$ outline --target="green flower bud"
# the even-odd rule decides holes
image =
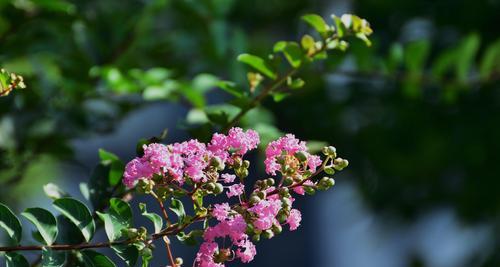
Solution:
[[[305,193],[307,193],[309,195],[314,195],[315,193],[315,189],[313,187],[307,186],[303,186]]]
[[[259,196],[254,195],[250,197],[249,202],[252,204],[256,204],[261,201],[261,198],[257,197]]]
[[[274,237],[274,232],[272,230],[268,229],[269,230],[266,230],[262,233],[263,237],[267,239],[272,239],[270,238]]]
[[[183,259],[179,257],[178,256],[175,260],[175,264],[179,266],[181,266],[183,263]]]
[[[283,181],[283,184],[286,186],[291,185],[293,183],[293,179],[290,177],[285,177]]]
[[[296,152],[294,156],[301,162],[305,162],[307,160],[307,156],[306,152],[301,151],[297,151],[299,152]]]
[[[285,196],[289,194],[289,189],[287,187],[283,187],[279,189],[279,193],[281,196]]]
[[[282,226],[278,224],[274,224],[272,227],[272,230],[274,234],[280,234],[282,231]]]
[[[347,160],[340,158],[338,158],[334,160],[334,168],[339,171],[340,171],[347,167],[349,163]]]
[[[281,210],[278,214],[277,218],[280,223],[284,223],[286,222],[288,217],[286,213],[282,211]]]
[[[269,178],[265,180],[266,184],[269,186],[273,186],[275,184],[275,180],[273,178]]]
[[[330,166],[328,166],[324,168],[325,173],[330,174],[328,175],[333,175],[335,172],[334,168]]]
[[[238,177],[243,178],[247,177],[249,174],[249,173],[248,169],[245,169],[241,168],[237,170],[235,171],[237,172],[235,172]]]
[[[259,191],[255,194],[261,199],[265,199],[266,197],[266,193],[263,191]]]
[[[243,164],[242,166],[247,169],[247,167],[248,169],[250,165],[250,161],[246,160],[245,161],[244,159]]]
[[[259,242],[260,240],[260,234],[255,234],[254,236],[253,234],[252,240],[255,242]]]
[[[324,155],[334,158],[336,158],[337,154],[336,153],[336,148],[332,146],[327,146],[329,147],[324,147],[322,151]]]
[[[222,170],[225,169],[225,166],[223,161],[218,157],[212,157],[210,162],[213,167],[218,170]]]
[[[206,189],[210,191],[214,191],[216,186],[215,183],[211,182],[209,183],[207,183],[205,187]]]
[[[213,192],[216,196],[217,195],[223,192],[223,185],[219,183],[216,183],[215,186],[214,190],[213,188]]]
[[[236,169],[240,168],[242,165],[242,159],[240,157],[236,157],[235,159],[234,157],[233,163],[233,167]]]

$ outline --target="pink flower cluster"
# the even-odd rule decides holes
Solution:
[[[300,211],[291,207],[295,199],[291,196],[291,192],[302,195],[311,188],[317,188],[318,184],[309,179],[323,162],[320,157],[309,153],[305,142],[297,139],[291,133],[268,144],[266,151],[265,165],[267,174],[274,176],[280,175],[281,180],[278,185],[273,178],[257,181],[250,195],[245,195],[245,178],[248,174],[249,162],[242,158],[247,152],[257,147],[260,141],[259,135],[253,130],[244,131],[240,128],[231,128],[227,135],[215,133],[208,145],[195,140],[167,145],[157,144],[144,145],[144,155],[134,159],[127,164],[123,181],[127,187],[132,188],[142,179],[161,178],[165,187],[170,183],[176,183],[175,188],[188,192],[192,196],[196,193],[203,197],[211,193],[219,194],[225,191],[226,197],[236,204],[231,205],[227,202],[215,204],[208,210],[217,223],[206,228],[203,235],[203,242],[197,254],[194,267],[224,267],[226,262],[238,259],[245,263],[252,261],[257,252],[252,240],[258,240],[262,236],[269,238],[282,231],[282,225],[288,225],[291,231],[298,229],[302,218]]]
[[[265,162],[266,168],[266,172],[271,175],[276,175],[276,172],[281,170],[282,165],[278,163],[278,158],[284,156],[293,156],[297,153],[300,152],[304,154],[307,165],[310,171],[314,172],[318,166],[320,166],[322,162],[319,156],[309,154],[307,151],[306,142],[296,139],[294,135],[288,134],[275,141],[271,142],[268,146],[266,150],[266,157]]]
[[[220,267],[225,266],[223,262],[229,260],[232,252],[235,251],[235,257],[238,258],[245,263],[252,261],[256,253],[255,245],[248,239],[248,235],[245,233],[247,225],[242,215],[238,214],[232,217],[228,216],[229,207],[226,203],[215,207],[213,214],[220,222],[216,225],[206,229],[203,237],[205,242],[201,245],[196,257],[195,262],[199,267]],[[228,237],[232,244],[227,248],[220,248],[218,243],[216,242],[216,238],[224,239]],[[224,252],[229,252],[225,254]]]
[[[251,150],[256,148],[260,141],[257,133],[252,130],[244,131],[240,128],[232,128],[228,135],[218,134],[214,134],[211,142],[207,145],[196,140],[192,140],[184,142],[167,145],[159,144],[155,143],[143,146],[144,156],[135,158],[126,165],[123,182],[128,188],[133,188],[140,179],[151,179],[154,174],[164,175],[181,185],[184,183],[185,179],[189,179],[196,183],[199,182],[206,182],[207,179],[205,171],[213,158],[217,158],[223,163],[231,163],[231,156],[242,156]]]

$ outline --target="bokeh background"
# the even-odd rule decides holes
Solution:
[[[298,200],[303,212],[302,228],[259,243],[257,259],[245,266],[392,267],[449,267],[500,266],[500,101],[500,0],[252,0],[90,0],[84,1],[0,0],[0,66],[24,76],[28,88],[0,99],[0,200],[19,212],[32,205],[51,206],[41,189],[45,183],[54,182],[81,200],[78,183],[86,181],[98,160],[97,149],[104,148],[127,160],[134,158],[136,142],[169,128],[168,142],[180,141],[200,133],[193,130],[200,112],[219,107],[229,96],[212,85],[216,77],[246,83],[246,68],[235,60],[239,53],[246,52],[262,55],[270,52],[274,41],[295,40],[311,30],[300,21],[300,15],[313,12],[323,15],[353,13],[371,21],[374,45],[369,49],[354,41],[346,54],[333,54],[325,61],[303,71],[306,86],[282,101],[266,100],[262,107],[245,118],[244,126],[255,126],[268,137],[281,132],[293,132],[300,138],[326,142],[336,146],[340,154],[351,162],[348,170],[337,176],[335,190]],[[196,249],[174,244],[174,253],[185,257],[188,267]],[[157,249],[154,267],[166,262],[163,250]],[[263,174],[257,165],[253,178]]]

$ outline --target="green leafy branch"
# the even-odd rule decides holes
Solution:
[[[0,69],[0,97],[9,95],[13,90],[18,89],[22,89],[26,88],[26,86],[24,82],[23,77],[14,73],[10,73],[4,69]]]

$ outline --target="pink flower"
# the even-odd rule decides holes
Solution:
[[[146,161],[144,161],[140,158],[135,158],[126,165],[124,174],[123,183],[129,188],[134,188],[137,183],[139,179],[150,179],[154,172],[153,167]]]
[[[213,216],[219,221],[223,221],[227,219],[228,214],[231,209],[228,203],[224,203],[220,204],[214,204],[214,208],[212,212],[212,216]]]
[[[320,166],[322,163],[322,161],[320,157],[316,155],[308,155],[307,159],[307,163],[309,168],[311,172],[315,172],[318,166]]]
[[[250,150],[255,149],[260,142],[260,138],[257,132],[253,130],[248,130],[245,132],[240,128],[236,127],[230,129],[227,136],[222,134],[216,133],[213,136],[211,141],[208,145],[208,150],[212,152],[216,156],[220,158],[225,162],[230,159],[230,155],[233,154],[240,156],[244,155]]]
[[[276,171],[280,170],[280,165],[276,162],[277,157],[281,155],[284,151],[288,155],[293,155],[299,151],[307,152],[306,143],[295,138],[295,136],[291,134],[287,134],[287,135],[276,140],[268,144],[266,151],[266,160],[265,158],[266,172],[269,174],[276,175]]]
[[[155,143],[154,143],[147,145],[143,145],[144,154],[142,158],[142,160],[147,161],[149,162],[153,169],[157,172],[169,165],[169,152],[167,146],[166,146],[162,144]]]
[[[195,262],[197,267],[222,267],[226,266],[222,263],[218,263],[214,262],[214,257],[213,259],[214,254],[218,252],[219,250],[218,244],[215,242],[205,242],[201,244],[199,251],[196,256]]]
[[[230,198],[230,197],[242,195],[244,192],[244,185],[240,183],[236,184],[235,184],[228,187],[229,191],[230,192],[226,192],[227,197]]]
[[[275,224],[279,224],[276,217],[281,208],[282,202],[278,199],[274,200],[262,200],[258,203],[252,207],[248,209],[250,211],[256,214],[256,220],[252,223],[257,229],[262,230],[266,230],[271,228]]]
[[[303,186],[296,186],[298,187],[294,187],[293,190],[296,193],[300,195],[304,195],[305,193]],[[307,185],[311,186],[315,184],[310,180],[308,180],[306,181],[302,184],[307,186]]]
[[[225,173],[221,175],[222,180],[223,178],[224,183],[230,183],[234,182],[234,181],[236,177],[236,176],[232,174]]]
[[[299,226],[302,218],[301,215],[300,211],[296,209],[291,209],[290,214],[287,219],[287,223],[289,224],[290,230],[291,231],[296,230]]]
[[[256,255],[256,250],[255,246],[251,241],[247,240],[241,240],[238,244],[239,248],[236,252],[236,256],[240,258],[240,259],[243,263],[247,263],[253,260],[255,255]]]

